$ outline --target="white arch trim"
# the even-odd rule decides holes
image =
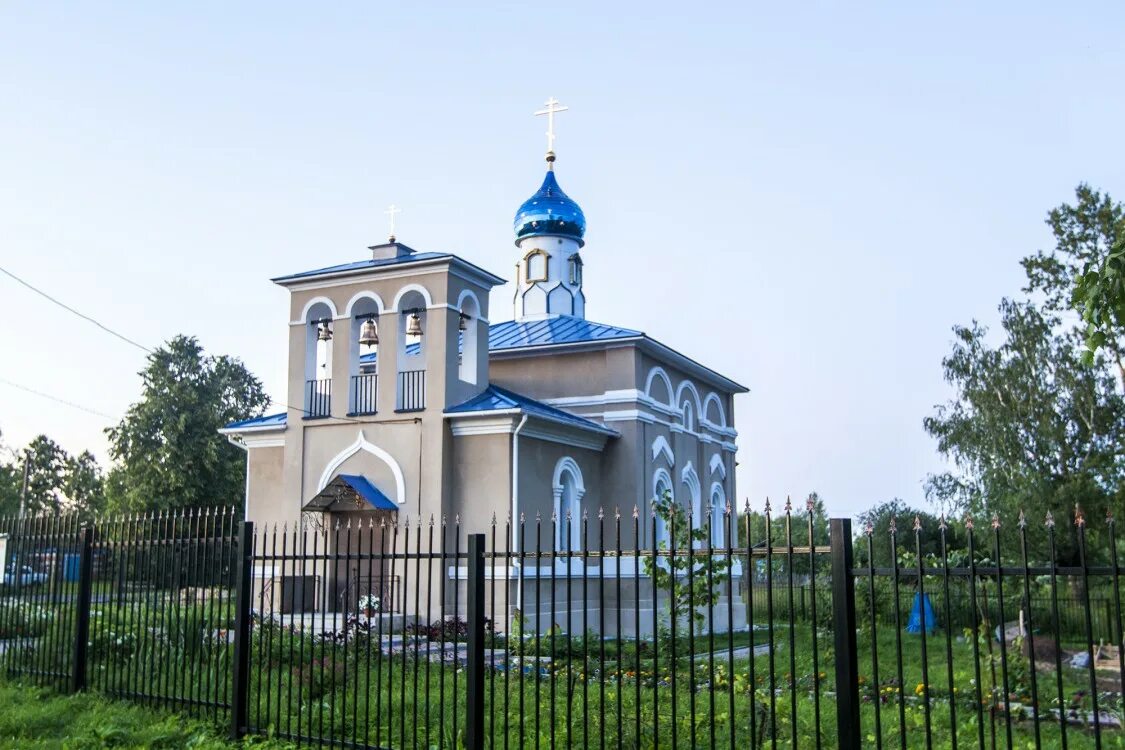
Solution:
[[[694,403],[694,413],[697,419],[702,419],[704,415],[702,408],[702,403],[698,391],[694,385],[690,380],[683,380],[676,391],[676,400],[675,404],[678,409],[683,402],[683,394],[685,390],[690,391],[692,395]]]
[[[336,307],[332,300],[327,297],[319,296],[308,301],[305,305],[298,322],[307,323],[310,310],[317,304],[322,303],[328,306],[332,318],[336,318],[338,314]]]
[[[396,503],[401,507],[405,502],[405,482],[403,473],[399,465],[390,454],[383,449],[367,440],[361,428],[355,441],[330,460],[320,478],[317,491],[323,490],[332,479],[341,465],[348,459],[361,451],[365,451],[385,462],[392,472],[396,487]]]
[[[710,493],[708,497],[708,503],[713,504],[714,496],[718,495],[722,504],[722,508],[725,513],[726,499],[725,490],[723,486],[720,482],[712,482],[710,489]]]
[[[658,495],[657,489],[663,479],[665,485],[674,498],[675,494],[675,487],[671,476],[669,472],[663,468],[657,468],[653,475],[652,488],[652,497],[657,499]]]
[[[709,404],[714,403],[718,412],[719,420],[717,426],[725,428],[727,423],[725,413],[721,401],[717,395],[713,392],[708,394],[703,403],[703,411],[701,414],[701,418],[706,421],[710,422],[709,411]]]
[[[699,501],[701,497],[701,486],[699,478],[693,466],[692,462],[689,461],[681,473],[681,481],[686,485],[692,493],[693,501]]]
[[[711,473],[718,473],[722,479],[726,479],[727,473],[724,463],[720,455],[717,453],[712,455],[710,462],[710,469]]]
[[[659,378],[663,381],[666,387],[670,399],[674,394],[674,390],[670,378],[665,370],[659,366],[655,366],[650,369],[646,379],[645,390],[645,394],[652,397],[652,386],[654,379]],[[659,402],[674,408],[676,404],[667,402]]]
[[[362,299],[369,299],[375,302],[379,312],[383,311],[385,307],[382,300],[376,293],[369,291],[362,291],[355,294],[348,302],[345,309],[344,317],[351,318],[354,306]]]
[[[425,306],[429,309],[433,304],[432,298],[429,292],[424,286],[414,283],[404,285],[394,297],[393,308],[387,312],[399,312],[401,299],[409,292],[414,291],[420,294],[425,301]]]
[[[465,300],[470,299],[472,300],[475,306],[474,317],[479,317],[482,307],[478,298],[472,290],[466,289],[460,293],[457,303],[456,308],[459,312],[465,308],[463,307]]]
[[[658,435],[652,445],[652,459],[655,461],[660,455],[664,455],[669,465],[674,466],[675,462],[673,452],[667,439],[662,435]]]
[[[580,497],[585,494],[585,489],[581,470],[574,459],[566,455],[557,462],[554,472],[552,485],[554,489],[561,491],[563,486],[562,483],[562,477],[563,473],[570,473],[574,479],[576,490]]]

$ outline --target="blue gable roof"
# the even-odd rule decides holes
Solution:
[[[597,432],[606,435],[617,435],[616,432],[594,421],[575,415],[541,402],[491,384],[484,392],[469,400],[446,410],[445,414],[462,414],[478,412],[516,410],[551,421]]]
[[[592,342],[641,337],[643,333],[635,330],[589,321],[582,318],[564,315],[536,320],[507,321],[490,325],[489,333],[489,348],[496,351],[531,346],[543,346]]]
[[[382,510],[397,510],[398,506],[365,477],[361,475],[340,474],[338,477],[375,508]]]
[[[279,429],[285,427],[287,420],[287,414],[284,412],[274,414],[261,416],[238,421],[228,424],[222,429],[227,430],[272,429]]]

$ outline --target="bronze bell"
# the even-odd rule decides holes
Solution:
[[[459,314],[459,318],[458,331],[465,332],[468,328],[468,323],[471,317],[463,312]]]
[[[377,326],[373,318],[369,318],[362,324],[359,336],[358,343],[363,346],[375,346],[379,344],[379,340]]]
[[[412,312],[409,317],[406,332],[408,336],[422,337],[423,333],[420,316],[419,316],[418,312]]]
[[[320,322],[318,325],[318,331],[317,335],[318,341],[322,341],[326,342],[331,340],[332,336],[332,332],[327,322]]]

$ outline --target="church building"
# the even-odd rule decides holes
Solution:
[[[563,110],[550,100],[546,173],[539,188],[515,211],[513,231],[517,264],[513,320],[495,321],[489,306],[490,290],[509,281],[451,253],[414,250],[391,237],[360,260],[282,276],[271,280],[289,291],[288,408],[283,412],[230,424],[221,432],[247,452],[246,518],[261,526],[293,525],[311,514],[328,523],[460,518],[462,533],[489,532],[494,517],[502,535],[507,520],[541,518],[554,537],[541,542],[558,550],[580,550],[582,517],[621,510],[623,547],[659,548],[650,524],[641,522],[641,538],[633,540],[632,509],[650,519],[653,499],[671,493],[701,527],[712,512],[715,545],[726,545],[724,513],[735,501],[736,436],[733,397],[747,388],[635,328],[589,321],[584,283],[587,223],[582,210],[561,188],[555,170],[553,114]],[[299,593],[275,570],[255,573],[283,590],[283,607],[293,612],[304,606],[351,609],[360,594],[359,571],[341,573],[350,583],[312,582],[315,592]],[[599,542],[590,523],[589,544],[595,550]],[[741,604],[735,621],[746,624]],[[521,596],[507,587],[514,606]]]

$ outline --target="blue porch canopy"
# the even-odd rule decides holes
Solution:
[[[397,512],[398,506],[363,475],[339,474],[334,478],[302,508],[302,512],[333,512],[373,510]]]

